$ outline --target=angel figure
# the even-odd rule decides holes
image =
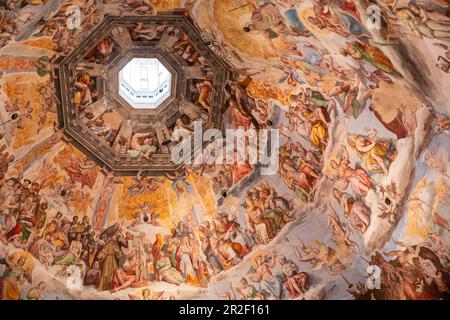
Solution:
[[[149,289],[145,288],[147,289],[143,289],[140,295],[136,295],[128,294],[129,299],[132,300],[157,300],[162,300],[165,292],[163,291],[157,292],[153,292]]]
[[[188,175],[187,171],[184,169],[180,171],[176,171],[173,175],[166,173],[165,174],[166,178],[172,181],[172,187],[175,191],[178,197],[179,197],[181,193],[186,192],[190,193],[193,191],[192,186],[189,182],[186,181]]]
[[[344,191],[348,188],[349,184],[354,192],[359,195],[364,197],[367,196],[368,192],[373,189],[372,183],[370,178],[366,171],[362,168],[358,168],[352,169],[350,165],[349,155],[347,150],[343,145],[338,153],[339,160],[331,160],[330,164],[333,169],[337,171],[338,181]]]
[[[336,255],[336,251],[317,240],[313,241],[309,246],[305,246],[303,242],[300,239],[299,244],[300,249],[296,246],[294,246],[296,254],[299,260],[305,262],[310,262],[313,267],[312,271],[316,271],[321,269],[325,266],[330,275],[335,276],[341,274],[346,268],[344,264],[340,261]],[[316,243],[317,247],[314,246]]]
[[[160,186],[160,182],[159,180],[152,177],[143,176],[145,171],[143,171],[142,170],[138,172],[137,177],[133,178],[136,183],[128,187],[128,191],[131,196],[136,196],[141,194],[147,191],[147,192],[151,193],[156,191],[159,187]]]
[[[333,239],[338,243],[342,243],[348,248],[352,250],[355,254],[359,255],[360,251],[358,245],[355,241],[349,239],[350,235],[350,230],[345,226],[341,222],[338,215],[333,208],[329,202],[327,203],[328,209],[328,228],[331,230]]]

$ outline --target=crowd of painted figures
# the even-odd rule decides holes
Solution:
[[[318,270],[325,266],[330,275],[339,276],[348,284],[347,290],[356,300],[422,300],[449,299],[450,274],[447,266],[450,259],[448,247],[441,237],[436,234],[428,234],[429,241],[411,246],[401,242],[396,242],[400,249],[387,252],[381,252],[377,251],[371,255],[368,265],[379,267],[380,278],[379,286],[362,281],[356,284],[350,283],[342,273],[347,269],[341,260],[336,257],[336,251],[318,241],[306,246],[302,243],[298,246],[294,246],[299,262],[310,262],[314,268],[311,270]],[[254,266],[248,272],[249,276],[241,278],[239,287],[226,296],[231,299],[256,300],[289,298],[294,299],[302,299],[311,287],[311,281],[309,273],[299,271],[297,263],[275,252],[267,256],[258,255],[254,260]]]
[[[361,5],[354,0],[311,0],[308,17],[301,15],[295,0],[257,0],[246,3],[251,9],[250,21],[235,34],[256,36],[247,48],[237,48],[240,43],[229,44],[210,34],[211,48],[222,56],[241,63],[234,71],[244,80],[224,88],[228,95],[227,105],[233,127],[248,129],[257,121],[259,127],[277,126],[288,141],[281,146],[279,173],[285,185],[306,203],[323,200],[318,193],[319,181],[331,181],[332,195],[324,203],[331,239],[292,245],[297,261],[275,253],[253,257],[254,265],[235,290],[228,294],[229,298],[261,299],[304,298],[314,281],[298,266],[311,265],[311,273],[323,269],[332,277],[341,277],[348,285],[348,292],[357,299],[449,299],[450,277],[450,253],[443,233],[448,231],[448,222],[435,212],[431,224],[443,232],[430,232],[423,237],[426,242],[413,245],[397,242],[398,251],[368,253],[369,264],[381,268],[381,289],[371,289],[364,283],[352,284],[345,277],[351,255],[364,255],[355,238],[362,239],[377,217],[393,224],[398,220],[395,203],[400,195],[396,183],[380,186],[380,181],[389,176],[392,163],[398,158],[399,141],[414,136],[417,126],[416,109],[387,105],[390,115],[385,117],[384,95],[402,91],[403,98],[414,93],[403,88],[404,72],[381,50],[361,15]],[[271,186],[263,182],[246,189],[243,194],[242,213],[221,212],[200,223],[193,212],[186,212],[184,219],[169,232],[150,240],[147,234],[133,231],[125,220],[101,230],[94,230],[88,217],[60,212],[50,216],[47,202],[43,196],[43,182],[26,180],[21,176],[9,177],[8,169],[15,159],[2,145],[0,152],[0,241],[20,250],[0,252],[0,261],[5,270],[0,279],[0,299],[22,299],[20,288],[26,280],[31,283],[36,262],[61,279],[69,278],[74,266],[79,268],[82,285],[112,292],[134,287],[144,287],[152,281],[163,281],[176,285],[186,284],[206,288],[211,277],[238,264],[255,246],[268,244],[293,217],[293,206]],[[436,71],[446,76],[450,69],[448,0],[410,1],[375,0],[381,9],[382,26],[378,36],[389,44],[402,39],[432,41],[433,50],[437,50]],[[48,37],[57,52],[53,57],[43,56],[33,63],[39,76],[53,79],[56,62],[76,46],[102,18],[98,0],[90,0],[82,9],[82,30],[66,28],[69,17],[68,4],[41,24],[31,38]],[[117,140],[117,128],[110,127],[102,114],[94,118],[89,107],[98,99],[97,88],[88,70],[75,75],[73,89],[73,104],[88,119],[87,126],[111,145]],[[129,30],[134,41],[168,40],[174,52],[190,66],[202,66],[203,59],[186,36],[175,29],[149,27],[139,23]],[[22,4],[39,5],[46,1],[6,0],[4,10],[0,10],[0,48],[9,44],[20,33],[18,25],[33,20],[21,13]],[[219,167],[202,165],[194,171],[211,174],[214,191],[222,195],[254,170],[250,163]],[[268,70],[258,67],[241,68],[253,49],[258,50],[257,41],[266,41],[267,50],[281,53],[275,58],[265,60],[284,75],[265,81],[260,80]],[[14,130],[21,129],[23,121],[32,117],[33,109],[24,101],[9,101],[5,106]],[[102,0],[103,4],[119,6],[119,14],[156,14],[155,8],[146,1]],[[136,133],[131,140],[131,153],[149,158],[158,146],[153,133]],[[364,113],[371,115],[370,128],[350,132],[349,125],[341,141],[330,143],[338,118],[355,123]],[[211,81],[192,81],[190,90],[201,113],[211,109]],[[105,39],[86,58],[87,62],[104,63],[115,48],[112,41]],[[190,124],[196,117],[183,117],[173,129],[172,140],[178,141],[191,132]],[[447,167],[439,162],[436,154],[427,153],[425,159],[429,166],[448,178]],[[439,134],[450,128],[448,117],[435,113],[434,133]],[[131,189],[136,195],[158,187],[148,180],[138,176],[139,183]],[[149,208],[144,204],[137,223],[159,224]],[[52,85],[48,84],[42,88],[41,103],[50,106],[55,99]],[[93,182],[73,169],[70,181],[92,188]],[[40,299],[47,284],[40,282],[28,292],[28,299]],[[375,192],[382,215],[375,217],[367,199]],[[334,53],[317,39],[333,34]],[[62,130],[55,129],[55,142],[62,139]],[[275,111],[283,111],[279,117],[271,117]],[[289,88],[286,95],[279,87]]]
[[[254,266],[249,271],[249,276],[241,278],[239,287],[233,292],[233,296],[229,295],[228,298],[232,299],[251,300],[277,300],[285,298],[296,299],[304,299],[306,293],[310,288],[311,284],[309,274],[305,272],[299,271],[299,267],[294,261],[290,260],[285,257],[274,252],[270,255],[265,256],[261,255],[256,256],[254,260]],[[275,269],[280,270],[277,274]],[[274,268],[277,264],[278,268]]]
[[[11,262],[6,251],[3,262],[7,268],[0,280],[1,299],[20,299],[19,287],[24,275],[23,264],[25,259],[32,259],[31,254],[45,268],[61,279],[66,279],[71,273],[74,266],[80,268],[80,277],[84,286],[94,286],[100,291],[108,290],[115,292],[131,287],[144,287],[151,281],[164,281],[175,285],[188,284],[193,286],[206,287],[212,276],[241,262],[244,256],[249,253],[254,245],[268,243],[280,230],[285,224],[293,220],[287,200],[279,195],[265,182],[258,184],[247,192],[245,205],[244,224],[239,224],[237,216],[221,212],[200,224],[196,220],[193,213],[187,214],[184,219],[166,235],[157,234],[155,240],[151,242],[146,233],[132,231],[131,225],[144,224],[157,224],[152,217],[151,209],[144,205],[139,213],[142,218],[132,222],[124,220],[99,231],[94,230],[88,217],[75,215],[70,218],[60,212],[50,216],[47,203],[42,194],[42,183],[17,177],[2,181],[0,190],[1,204],[1,228],[0,239],[4,245],[12,244],[15,248],[23,250],[24,255],[20,261]]]

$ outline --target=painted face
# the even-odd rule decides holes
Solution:
[[[183,183],[180,181],[179,180],[176,184],[176,186],[178,190],[180,193],[185,192],[185,189]]]
[[[24,266],[26,262],[26,259],[22,257],[18,260],[18,265],[20,266]]]

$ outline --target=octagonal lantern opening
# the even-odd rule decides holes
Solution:
[[[156,58],[133,58],[119,71],[119,95],[123,98],[135,109],[157,109],[165,100],[171,96],[172,86],[172,75],[160,61]]]
[[[60,105],[58,109],[58,116],[65,133],[76,147],[87,156],[117,175],[135,176],[141,171],[145,171],[146,175],[162,176],[182,168],[171,161],[171,154],[174,144],[167,144],[179,119],[195,121],[200,119],[204,121],[204,128],[215,128],[222,131],[228,96],[223,92],[229,80],[236,78],[223,58],[215,54],[207,44],[202,41],[201,33],[184,12],[161,12],[154,16],[129,16],[125,17],[108,16],[58,64],[56,83]],[[128,151],[132,150],[131,143],[135,135],[150,132],[155,138],[153,143],[158,145],[157,151],[147,158],[141,155],[134,157]],[[90,75],[89,89],[97,92],[97,100],[79,106],[75,98],[84,92],[75,83],[82,80],[81,76],[84,71]],[[134,37],[133,31],[137,23],[141,23],[148,29],[155,28],[159,36],[151,42]],[[188,57],[173,46],[172,42],[177,39],[190,42],[192,49],[192,57]],[[108,43],[114,48],[107,58],[95,50],[100,42]],[[102,135],[96,130],[97,120],[103,121],[107,130],[106,135]]]

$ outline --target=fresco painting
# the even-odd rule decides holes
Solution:
[[[64,300],[77,299],[112,300],[227,299],[250,300],[434,300],[450,298],[450,48],[450,13],[448,1],[326,0],[88,0],[30,1],[6,0],[0,4],[0,300]],[[278,130],[280,143],[277,173],[267,176],[261,173],[261,165],[247,162],[230,164],[186,164],[166,172],[164,162],[175,144],[187,140],[199,119],[217,124],[220,115],[220,129]],[[110,88],[132,85],[108,77],[120,63],[125,47],[142,54],[153,46],[151,58],[159,59],[162,54],[174,68],[169,96],[141,119],[132,106],[112,107],[113,103],[127,103],[111,95]],[[108,24],[108,19],[132,20],[102,35],[94,46],[86,49],[84,41]],[[368,287],[369,265],[381,269],[380,289]],[[150,64],[142,65],[140,84],[151,81],[157,71]],[[181,101],[176,117],[159,118],[162,110],[176,104]],[[118,160],[110,165],[97,152],[114,155]],[[65,61],[77,57],[69,72],[63,73]],[[79,136],[67,129],[75,118]],[[173,25],[170,19],[182,19],[184,24]],[[150,91],[134,95],[138,102]],[[158,90],[169,84],[159,79]],[[96,143],[97,148],[84,147],[84,143]],[[157,119],[149,126],[143,119]]]

